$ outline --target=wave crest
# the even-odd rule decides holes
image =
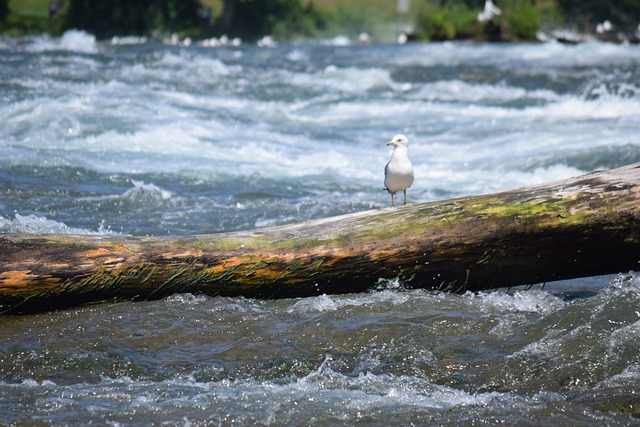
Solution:
[[[70,227],[61,222],[49,219],[44,216],[30,215],[21,215],[16,213],[14,219],[5,218],[0,215],[0,233],[16,233],[39,234],[83,234],[94,235],[117,234],[106,227],[103,220],[96,231],[82,228]]]

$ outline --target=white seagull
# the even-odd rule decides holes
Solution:
[[[482,12],[478,14],[477,19],[480,22],[491,21],[494,17],[502,14],[502,10],[493,4],[492,0],[486,0],[485,3],[484,8]]]
[[[408,140],[404,135],[399,134],[386,144],[395,146],[394,147],[391,157],[385,168],[385,178],[384,182],[385,188],[391,195],[391,205],[395,207],[394,200],[394,196],[397,192],[404,191],[404,204],[406,204],[406,190],[412,185],[414,178],[413,166],[408,156]]]

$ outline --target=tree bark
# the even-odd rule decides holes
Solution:
[[[218,234],[175,237],[134,237],[128,236],[0,234],[0,312],[28,313],[100,301],[156,299],[180,292],[264,298],[302,297],[327,293],[359,292],[375,287],[380,279],[401,277],[408,286],[449,291],[477,290],[620,272],[636,268],[640,259],[640,163],[608,171],[601,171],[561,181],[487,195],[474,196],[357,213],[271,228]]]

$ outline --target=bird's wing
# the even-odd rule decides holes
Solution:
[[[384,178],[385,188],[383,189],[388,191],[388,189],[386,185],[386,183],[388,172],[389,164],[392,162],[390,161],[385,165],[384,173],[385,179]]]

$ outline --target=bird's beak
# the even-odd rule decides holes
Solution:
[[[389,145],[393,145],[394,143],[394,141],[389,141],[385,144],[388,146]]]

